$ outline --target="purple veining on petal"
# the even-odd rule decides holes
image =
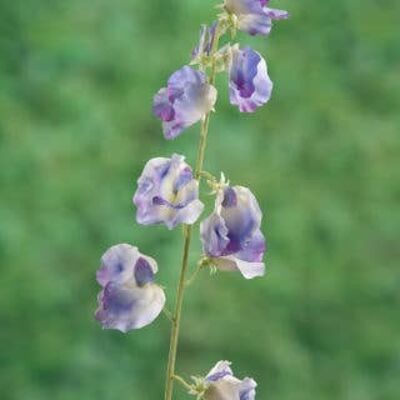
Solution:
[[[268,75],[267,66],[265,61],[259,53],[248,47],[241,49],[237,46],[232,48],[232,59],[229,76],[230,101],[232,105],[236,105],[241,112],[253,112],[259,107],[268,102],[271,96],[273,85]]]
[[[214,86],[208,84],[206,76],[204,72],[196,70],[188,66],[184,66],[172,74],[168,81],[168,86],[159,90],[154,97],[153,106],[153,113],[162,121],[164,136],[168,139],[172,139],[179,135],[188,127],[196,123],[213,108],[216,100],[217,92]]]
[[[190,224],[194,223],[198,218],[204,207],[199,199],[198,186],[198,182],[194,179],[192,170],[188,164],[184,161],[184,157],[176,154],[169,159],[165,158],[156,158],[149,161],[146,165],[141,176],[138,181],[138,188],[134,196],[133,201],[137,208],[137,221],[141,224],[147,225],[154,224],[165,224],[170,230],[180,223]]]

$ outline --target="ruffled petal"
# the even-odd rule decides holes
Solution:
[[[231,377],[233,374],[231,367],[230,369],[231,362],[227,361],[219,361],[211,370],[206,377],[206,380],[211,382],[219,380],[225,377],[230,375]]]
[[[261,223],[262,214],[257,201],[249,189],[241,186],[234,186],[236,187],[224,189],[224,200],[223,200],[220,214],[224,221],[228,230],[228,234],[227,235],[230,240],[225,252],[226,254],[231,253],[229,254],[242,250],[247,242],[248,243],[259,228]],[[235,196],[235,204],[224,201],[228,198]]]
[[[260,230],[262,214],[256,199],[249,189],[241,186],[227,187],[218,193],[214,212],[201,223],[200,228],[201,239],[205,255],[209,257],[215,267],[223,271],[239,271],[248,280],[265,274],[265,266],[262,260],[266,249],[266,244],[264,236]]]
[[[256,390],[257,384],[253,379],[249,378],[245,378],[242,382],[239,391],[239,400],[254,400],[256,395]]]
[[[280,10],[267,7],[269,0],[225,0],[225,7],[228,12],[236,15],[239,29],[252,35],[267,35],[270,33],[272,26],[272,21],[275,20],[285,19],[289,17],[288,13],[284,10]]]
[[[237,105],[241,112],[253,112],[259,107],[268,102],[272,94],[273,84],[269,77],[266,63],[262,56],[257,52],[248,47],[244,49],[240,49],[236,46],[232,48],[232,60],[230,70],[229,89],[231,105]]]
[[[258,229],[254,234],[251,239],[243,246],[242,250],[237,253],[235,256],[241,260],[249,262],[262,262],[263,257],[266,250],[266,241],[260,229]]]
[[[267,35],[271,32],[272,26],[272,19],[262,12],[261,13],[249,14],[241,14],[238,18],[238,26],[240,30],[245,32],[253,36],[258,35]]]
[[[104,287],[110,282],[123,283],[133,278],[135,264],[140,254],[137,248],[127,244],[120,244],[112,247],[105,252],[101,259],[101,266],[96,275],[98,283]]]
[[[249,378],[245,378],[241,380],[235,377],[230,367],[231,362],[225,361],[219,361],[204,379],[204,383],[207,388],[202,398],[205,400],[255,400],[255,389],[257,385],[253,379]]]
[[[164,307],[165,303],[165,295],[163,290],[156,285],[147,285],[142,288],[116,284],[111,282],[103,290],[99,298],[99,307],[96,313],[96,318],[102,325],[104,329],[115,329],[125,333],[131,330],[141,328],[153,322],[158,316]]]
[[[138,188],[134,196],[133,201],[137,208],[137,222],[144,225],[157,224],[165,224],[170,230],[182,223],[192,224],[197,220],[204,208],[203,204],[199,199],[198,181],[194,179],[192,170],[188,164],[184,162],[184,157],[176,154],[169,159],[165,158],[156,158],[149,161],[146,165],[141,176],[138,181]]]
[[[204,72],[196,70],[188,66],[184,66],[179,70],[172,74],[168,81],[168,86],[159,90],[154,97],[153,104],[153,113],[162,121],[164,136],[168,139],[173,139],[181,133],[188,127],[197,122],[211,111],[216,101],[217,93],[215,87],[207,83],[207,78]]]
[[[213,213],[200,224],[200,230],[201,238],[203,245],[203,249],[206,254],[210,256],[220,256],[224,254],[226,248],[229,243],[228,232],[224,219],[220,215],[219,211],[216,211]]]
[[[159,315],[165,304],[165,295],[163,290],[153,282],[158,269],[156,261],[152,258],[141,254],[137,248],[127,244],[120,244],[109,248],[102,257],[102,264],[97,273],[97,280],[103,288],[98,296],[98,308],[95,314],[96,319],[101,323],[104,329],[115,329],[124,332],[134,329],[138,329],[149,324]]]

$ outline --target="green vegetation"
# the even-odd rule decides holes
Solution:
[[[205,166],[211,172],[226,171],[232,183],[251,186],[265,212],[264,227],[270,246],[267,261],[269,276],[249,283],[236,274],[202,275],[189,291],[185,304],[178,370],[185,374],[205,373],[218,359],[231,359],[239,376],[252,375],[259,383],[258,400],[398,400],[400,396],[400,277],[399,273],[400,183],[400,61],[399,0],[347,0],[303,1],[275,0],[272,5],[292,11],[290,20],[277,23],[270,38],[245,39],[266,56],[275,89],[271,102],[254,115],[242,116],[227,103],[225,83],[219,80],[220,93],[217,114],[213,116]],[[142,166],[151,157],[179,152],[194,162],[199,126],[193,127],[175,141],[165,143],[159,123],[151,114],[152,97],[173,70],[185,63],[197,38],[199,24],[213,17],[214,0],[67,0],[4,0],[0,2],[0,394],[1,400],[68,400],[161,399],[169,338],[169,323],[162,317],[149,327],[126,336],[114,331],[102,331],[93,318],[98,288],[94,278],[101,253],[110,245],[121,242],[133,243],[159,261],[159,278],[172,301],[181,255],[181,230],[137,226],[131,201]],[[193,246],[193,264],[201,249]],[[187,398],[180,389],[176,400]]]

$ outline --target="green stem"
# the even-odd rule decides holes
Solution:
[[[184,225],[184,239],[182,263],[181,270],[176,295],[176,299],[175,310],[172,322],[170,345],[167,368],[165,394],[164,400],[172,400],[174,386],[175,368],[178,345],[181,318],[184,295],[186,276],[188,268],[188,264],[191,240],[192,236],[192,225]],[[203,168],[210,117],[211,112],[208,112],[201,122],[200,139],[196,164],[195,171],[195,177],[200,183],[201,175]],[[212,53],[214,55],[218,47],[219,39],[220,35],[218,26],[217,25],[215,39],[213,44]],[[216,77],[216,65],[214,61],[211,71],[209,83],[213,85]]]
[[[192,274],[190,278],[185,282],[185,285],[188,286],[192,284],[195,280],[198,274],[203,267],[203,260],[200,260],[197,265],[195,270]]]
[[[173,378],[174,379],[178,382],[189,391],[193,389],[192,385],[191,385],[188,383],[181,377],[177,375],[174,375]]]

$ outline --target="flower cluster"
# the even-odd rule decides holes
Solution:
[[[273,20],[288,18],[287,12],[269,7],[269,0],[225,0],[217,20],[209,26],[203,25],[200,31],[199,41],[192,52],[189,65],[184,65],[170,76],[166,85],[155,94],[153,104],[153,113],[161,120],[164,137],[169,140],[177,137],[188,128],[201,120],[202,126],[200,143],[195,172],[182,155],[174,154],[170,157],[155,157],[147,162],[138,180],[133,202],[136,207],[136,221],[143,225],[164,225],[169,231],[180,225],[185,225],[185,252],[189,251],[191,229],[203,213],[204,205],[199,196],[200,178],[205,177],[215,196],[213,212],[201,221],[199,230],[203,253],[198,265],[221,271],[238,271],[246,280],[265,275],[264,255],[266,251],[266,240],[261,230],[262,214],[257,198],[247,187],[229,184],[223,177],[219,181],[207,172],[202,170],[209,118],[217,100],[216,73],[227,72],[229,102],[241,112],[252,113],[270,100],[273,87],[265,60],[260,53],[247,46],[226,43],[220,47],[220,41],[229,31],[233,40],[237,30],[253,35],[269,35]],[[163,310],[173,323],[171,347],[168,368],[166,399],[171,400],[177,341],[185,278],[189,253],[184,253],[183,262],[174,315],[165,309],[166,297],[163,289],[154,282],[158,267],[154,259],[139,252],[136,247],[126,244],[120,244],[109,248],[101,258],[101,265],[97,273],[97,280],[101,287],[98,297],[98,307],[95,316],[104,329],[114,329],[125,333],[132,330],[142,328],[154,321]],[[204,378],[194,378],[194,384],[190,385],[178,377],[191,394],[205,400],[254,400],[256,384],[252,378],[239,379],[234,376],[228,361],[220,361]]]

